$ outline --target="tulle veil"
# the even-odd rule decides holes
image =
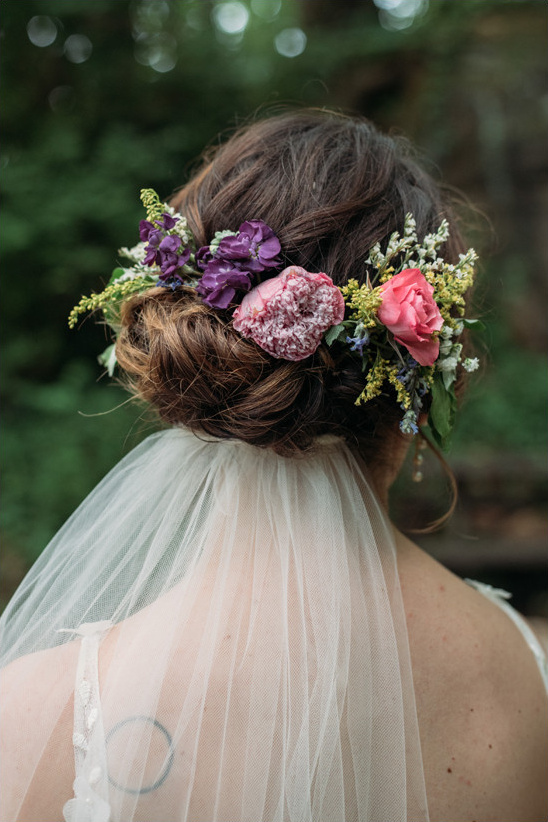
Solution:
[[[26,577],[2,618],[2,658],[6,683],[17,681],[3,696],[4,710],[17,721],[27,744],[22,779],[2,790],[14,819],[36,787],[36,774],[47,762],[62,713],[70,711],[76,781],[63,809],[69,822],[238,822],[424,822],[428,817],[406,627],[392,529],[373,492],[360,458],[338,437],[321,437],[308,455],[289,458],[239,442],[211,440],[176,427],[150,436],[112,470],[64,525]],[[31,722],[24,705],[46,661],[66,668],[65,678]],[[17,756],[17,741],[6,741],[6,757]]]

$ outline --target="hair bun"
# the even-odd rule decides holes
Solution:
[[[222,438],[237,438],[252,445],[269,447],[286,456],[309,449],[315,437],[325,433],[347,434],[346,426],[339,424],[346,416],[326,394],[333,379],[333,361],[323,346],[304,362],[291,362],[271,357],[252,342],[241,337],[224,314],[205,305],[192,289],[172,290],[159,288],[129,299],[122,307],[122,329],[116,345],[117,359],[127,374],[134,393],[154,406],[164,421],[171,424],[182,424],[194,431]]]

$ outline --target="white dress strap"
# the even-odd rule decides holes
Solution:
[[[112,624],[108,621],[85,623],[75,629],[62,629],[69,631],[82,638],[77,667],[74,697],[74,718],[73,741],[76,777],[73,785],[74,797],[65,803],[63,810],[65,822],[110,822],[110,807],[108,799],[108,776],[105,737],[102,717],[98,670],[98,649],[101,640]]]
[[[516,609],[512,607],[508,601],[513,595],[503,589],[495,588],[487,584],[470,579],[465,579],[465,582],[473,587],[501,608],[509,616],[523,636],[534,655],[540,671],[547,694],[548,694],[548,658],[539,640],[525,619]]]

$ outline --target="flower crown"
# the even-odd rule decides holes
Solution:
[[[480,321],[465,318],[464,295],[473,282],[476,253],[470,248],[455,265],[446,263],[436,252],[449,238],[449,223],[444,219],[435,233],[427,234],[419,244],[413,215],[406,214],[403,236],[394,231],[383,254],[379,243],[372,248],[365,263],[376,271],[361,286],[355,278],[339,289],[326,273],[311,273],[298,266],[289,266],[279,273],[281,244],[271,228],[258,219],[243,222],[237,231],[219,231],[209,245],[197,249],[185,218],[161,201],[155,191],[147,188],[140,193],[148,218],[139,223],[140,242],[131,249],[121,248],[118,253],[131,262],[130,267],[116,268],[103,292],[82,298],[69,317],[69,326],[74,328],[81,313],[101,308],[108,323],[117,331],[120,303],[129,297],[158,286],[174,289],[184,286],[194,288],[208,306],[231,312],[233,327],[244,337],[249,338],[275,358],[297,361],[312,355],[323,340],[330,346],[343,344],[361,363],[365,386],[355,402],[358,406],[381,394],[387,383],[392,386],[403,413],[399,428],[406,434],[416,434],[425,395],[431,394],[428,422],[434,438],[443,447],[447,442],[454,420],[456,405],[454,387],[459,365],[470,373],[478,368],[478,358],[462,358],[462,344],[457,341],[465,327],[481,327]],[[116,361],[114,343],[98,358],[112,376]]]

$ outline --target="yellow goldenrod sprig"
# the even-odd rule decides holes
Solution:
[[[381,394],[383,384],[388,375],[390,368],[390,364],[389,360],[379,357],[367,373],[365,387],[355,402],[356,406],[366,402]]]
[[[69,328],[74,328],[77,324],[79,315],[88,312],[104,307],[112,303],[118,302],[134,293],[137,293],[145,289],[150,289],[152,284],[149,276],[143,276],[121,282],[115,282],[108,286],[99,294],[93,294],[88,297],[82,297],[79,303],[74,307],[70,313],[68,321]]]
[[[160,219],[165,211],[166,205],[160,201],[158,194],[152,189],[141,189],[140,196],[141,200],[147,211],[147,220],[151,222]]]
[[[362,323],[364,328],[372,328],[378,325],[377,315],[377,310],[382,302],[382,297],[379,292],[378,288],[374,289],[367,284],[360,285],[356,279],[350,279],[347,284],[340,289],[351,312],[349,319],[358,321]]]
[[[398,402],[403,410],[408,410],[411,406],[411,396],[407,388],[397,376],[399,369],[397,365],[392,365],[387,370],[387,378],[390,384],[394,387]]]

